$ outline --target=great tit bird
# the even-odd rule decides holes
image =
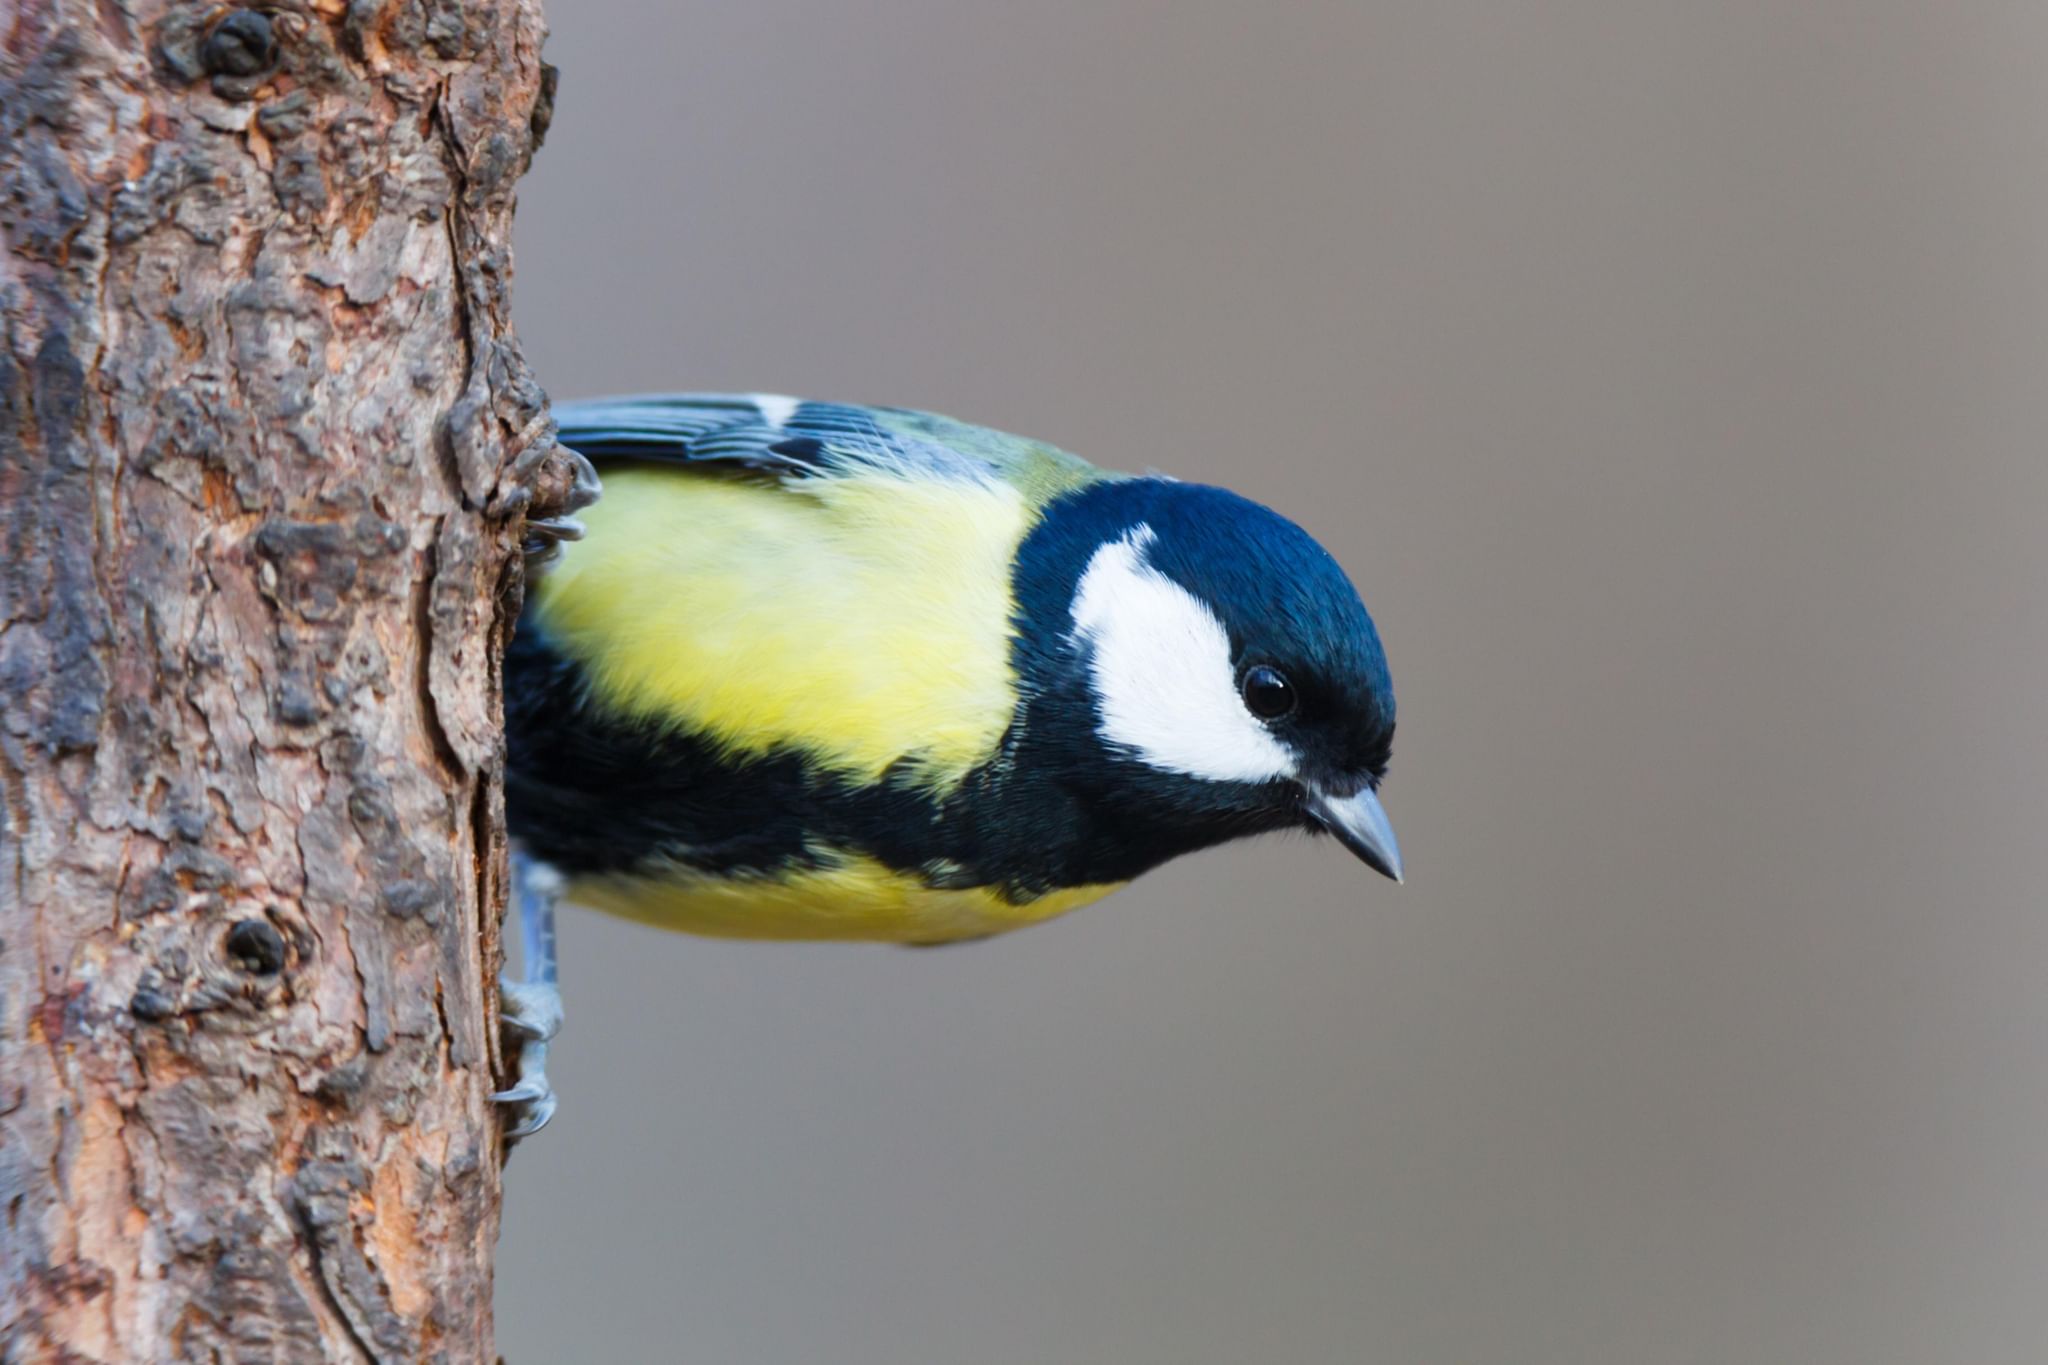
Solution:
[[[515,1136],[537,1129],[554,1110],[544,1072],[545,1040],[557,1024],[551,907],[556,896],[664,927],[720,936],[945,943],[1004,933],[1094,901],[1170,857],[1246,835],[1291,828],[1329,832],[1370,866],[1399,881],[1401,855],[1375,790],[1388,764],[1396,707],[1380,639],[1358,595],[1331,555],[1288,519],[1222,488],[1110,473],[1043,443],[916,411],[752,396],[676,395],[558,404],[561,442],[602,470],[605,490],[557,561],[535,577],[506,660],[507,806],[527,938],[527,981],[505,987],[507,1024],[524,1037]]]

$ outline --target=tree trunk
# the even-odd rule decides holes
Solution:
[[[549,112],[538,0],[266,0],[259,9],[172,0],[0,0],[0,746],[6,805],[0,892],[0,1359],[7,1361],[493,1361],[490,1307],[501,1149],[493,1106],[498,917],[505,889],[497,660],[518,603],[520,522],[529,484],[560,485],[544,401],[510,336],[507,299],[512,193]]]

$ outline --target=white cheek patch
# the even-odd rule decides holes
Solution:
[[[1100,735],[1109,743],[1134,754],[1154,768],[1214,781],[1262,782],[1293,775],[1298,758],[1241,705],[1232,666],[1227,632],[1204,603],[1147,563],[1144,550],[1156,538],[1150,527],[1142,525],[1096,550],[1080,580],[1071,606],[1075,640],[1087,646]]]

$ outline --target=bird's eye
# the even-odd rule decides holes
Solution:
[[[1296,706],[1296,692],[1284,675],[1271,666],[1260,665],[1247,669],[1241,681],[1241,694],[1245,705],[1252,714],[1263,719],[1275,719],[1290,713]]]

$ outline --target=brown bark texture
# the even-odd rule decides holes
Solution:
[[[501,1153],[493,1089],[498,917],[505,881],[497,663],[519,596],[520,517],[559,475],[545,405],[509,331],[509,239],[514,190],[551,107],[538,0],[268,0],[250,8],[169,0],[0,0],[0,782],[0,1361],[491,1361],[490,1300]]]

